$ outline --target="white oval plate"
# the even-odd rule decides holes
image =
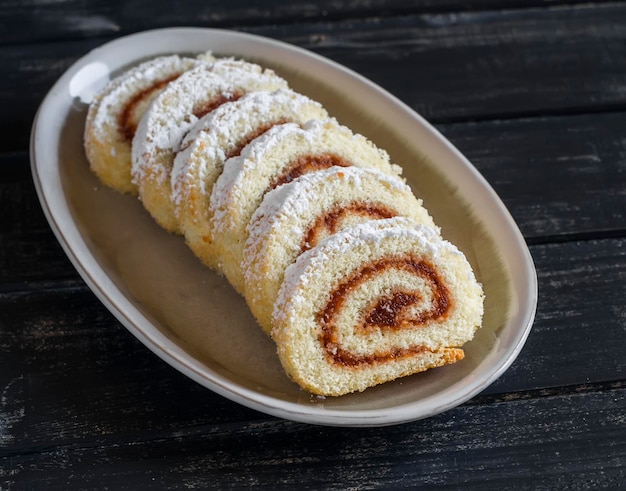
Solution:
[[[31,169],[41,203],[53,231],[82,277],[107,308],[149,349],[193,380],[236,402],[271,415],[314,424],[350,426],[378,426],[401,423],[427,417],[459,405],[487,387],[507,369],[519,353],[531,329],[537,303],[537,283],[532,259],[518,228],[496,194],[473,166],[446,140],[420,116],[389,93],[355,73],[314,53],[270,39],[234,32],[209,29],[177,28],[145,32],[118,39],[88,53],[65,72],[42,102],[34,122],[31,138]],[[134,197],[122,196],[102,186],[89,170],[82,146],[85,115],[91,96],[113,76],[147,58],[168,53],[196,53],[208,50],[220,55],[235,55],[272,68],[287,79],[293,88],[323,103],[330,113],[357,132],[363,133],[389,152],[393,160],[404,167],[404,175],[442,229],[442,234],[465,252],[486,292],[485,320],[475,339],[465,346],[466,358],[461,362],[369,389],[362,393],[327,399],[310,396],[288,380],[280,367],[273,344],[255,324],[245,304],[222,278],[200,265],[180,237],[169,235],[157,226]]]

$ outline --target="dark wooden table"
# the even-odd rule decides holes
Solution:
[[[345,489],[440,487],[471,489],[560,489],[619,488],[626,480],[626,2],[467,0],[274,1],[270,3],[252,0],[156,2],[104,0],[19,2],[0,0],[0,459],[0,489],[91,489],[238,488],[243,487]],[[141,30],[175,25],[219,27],[263,35],[298,45],[344,64],[387,89],[427,118],[471,160],[506,203],[529,245],[538,272],[540,301],[534,326],[522,354],[499,380],[471,401],[435,417],[400,426],[354,429],[313,426],[278,419],[244,408],[196,384],[156,357],[119,324],[83,283],[58,244],[41,211],[29,169],[28,139],[35,110],[55,80],[80,56],[110,39]]]

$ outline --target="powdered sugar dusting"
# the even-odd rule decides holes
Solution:
[[[194,115],[194,109],[210,102],[221,96],[230,97],[237,92],[247,92],[264,88],[273,88],[286,87],[287,83],[270,70],[264,70],[257,65],[230,59],[219,59],[213,63],[201,65],[187,72],[171,83],[167,87],[156,99],[142,118],[133,141],[133,179],[139,182],[146,177],[145,170],[150,169],[150,175],[158,180],[169,178],[169,168],[163,168],[158,158],[159,154],[170,154],[173,162],[174,153],[178,150],[183,137],[199,119]]]
[[[305,104],[315,105],[323,110],[321,104],[289,89],[282,88],[275,91],[259,91],[248,93],[238,100],[225,104],[201,119],[187,135],[183,142],[182,147],[189,145],[203,133],[209,133],[218,132],[230,136],[234,130],[239,130],[241,123],[248,124],[247,130],[253,129],[250,122],[258,120],[258,116],[266,116],[273,113],[298,113]],[[277,111],[277,107],[282,109]]]
[[[255,260],[254,255],[262,256],[266,253],[265,248],[265,238],[276,226],[287,218],[308,217],[311,212],[310,208],[312,203],[330,196],[341,196],[346,188],[361,189],[363,179],[375,180],[398,192],[407,195],[411,194],[410,187],[397,177],[385,174],[374,169],[355,167],[332,167],[327,169],[300,176],[288,185],[281,186],[268,192],[253,216],[247,228],[249,238],[246,247],[251,257],[247,257],[243,260],[251,263]],[[304,231],[297,227],[291,232],[296,235],[299,242]]]
[[[105,137],[104,128],[109,127],[116,127],[118,123],[117,119],[127,102],[140,92],[149,88],[161,80],[166,80],[196,66],[202,62],[189,58],[182,58],[177,55],[170,55],[156,58],[141,64],[125,72],[110,82],[95,98],[96,102],[91,107],[94,111],[91,124],[94,136],[102,141]]]
[[[262,162],[265,154],[271,152],[278,144],[283,143],[292,135],[300,135],[305,138],[309,137],[301,127],[294,123],[285,123],[273,127],[245,147],[238,156],[230,158],[224,166],[224,170],[217,181],[211,197],[211,209],[217,222],[224,228],[227,224],[223,219],[226,213],[229,202],[238,200],[232,193],[237,193],[241,187],[247,171]]]
[[[203,194],[208,195],[213,183],[206,180],[209,170],[208,166],[222,164],[227,155],[241,144],[241,140],[261,126],[272,120],[284,120],[297,119],[301,113],[325,116],[326,112],[319,103],[288,89],[282,88],[275,91],[257,91],[249,93],[235,101],[225,103],[199,120],[185,137],[181,145],[182,149],[176,157],[172,174],[173,200],[177,202],[185,197],[180,195],[185,187],[200,187]]]

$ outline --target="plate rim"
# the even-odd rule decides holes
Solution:
[[[37,194],[48,223],[67,256],[90,289],[112,314],[145,346],[180,372],[209,389],[235,402],[270,415],[299,422],[332,426],[382,426],[405,423],[433,416],[462,404],[489,386],[507,370],[522,350],[534,322],[538,297],[537,275],[532,257],[524,239],[508,210],[494,190],[467,158],[420,115],[395,96],[363,76],[340,64],[313,52],[272,38],[232,30],[194,27],[170,27],[144,31],[116,38],[93,49],[75,61],[58,79],[41,102],[33,121],[30,142],[30,157],[31,171]],[[416,405],[415,401],[384,409],[332,409],[313,405],[308,406],[275,398],[228,381],[224,376],[205,366],[204,374],[194,362],[195,358],[167,338],[155,326],[150,333],[136,323],[135,316],[139,316],[150,325],[150,321],[124,297],[92,254],[71,216],[62,187],[56,190],[63,196],[61,210],[52,191],[61,184],[59,174],[53,182],[43,176],[46,169],[41,157],[43,122],[59,91],[67,88],[73,75],[89,63],[96,60],[102,51],[116,49],[123,45],[163,35],[213,37],[247,43],[256,43],[325,65],[340,75],[387,99],[410,120],[432,135],[444,150],[454,155],[473,179],[472,186],[480,187],[485,196],[480,196],[496,208],[490,211],[506,229],[509,240],[517,246],[515,253],[522,261],[511,274],[513,291],[519,295],[520,308],[508,319],[507,324],[515,324],[518,330],[512,343],[485,377],[462,388],[439,403],[427,405],[427,401],[446,395],[450,388],[416,401],[426,407],[421,412],[412,411]],[[207,369],[212,376],[207,378]]]

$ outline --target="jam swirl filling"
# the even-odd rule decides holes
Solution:
[[[132,142],[134,136],[137,128],[136,113],[138,107],[145,105],[157,96],[168,84],[181,76],[182,72],[166,78],[155,81],[151,85],[136,93],[125,104],[119,114],[117,123],[118,127],[118,131],[124,141]],[[243,92],[239,91],[234,91],[231,93],[222,93],[210,99],[201,102],[193,108],[192,113],[198,119],[211,112],[218,107],[227,102],[234,101],[242,97]]]
[[[432,264],[425,260],[408,255],[401,257],[382,258],[359,269],[339,283],[330,294],[325,306],[317,313],[316,320],[321,329],[319,339],[329,360],[336,365],[357,368],[361,366],[388,362],[395,359],[410,357],[427,350],[424,346],[417,345],[413,346],[392,348],[370,354],[357,354],[343,348],[338,339],[335,324],[335,319],[352,292],[360,285],[378,275],[393,270],[402,270],[422,278],[430,289],[430,304],[425,307],[419,304],[425,302],[419,292],[399,287],[383,297],[373,300],[361,314],[354,329],[354,335],[366,333],[374,329],[386,331],[397,331],[405,329],[417,329],[444,318],[451,309],[452,301],[450,293]],[[417,311],[412,307],[421,306]]]
[[[290,162],[286,169],[271,182],[268,191],[290,182],[303,175],[314,171],[327,169],[334,166],[349,167],[351,164],[343,158],[333,153],[324,153],[317,155],[303,155]]]
[[[137,127],[137,122],[134,117],[137,107],[150,101],[169,83],[179,77],[182,73],[177,73],[169,77],[156,81],[151,85],[133,95],[125,104],[119,114],[117,123],[118,127],[118,131],[123,140],[127,142],[131,142],[135,134]]]
[[[275,126],[292,121],[288,118],[281,118],[276,120],[270,121],[260,124],[250,132],[243,136],[243,138],[238,142],[236,146],[226,153],[225,160],[230,159],[228,158],[239,156],[241,152],[248,144],[268,131]]]
[[[381,204],[358,202],[354,202],[347,205],[334,207],[322,215],[318,216],[305,233],[302,242],[300,252],[301,253],[315,246],[323,238],[340,230],[344,221],[352,217],[359,216],[362,220],[369,219],[382,219],[396,217],[396,212]]]
[[[195,106],[194,107],[192,112],[195,117],[199,119],[226,103],[236,101],[244,95],[242,91],[234,91],[230,93],[222,93],[210,99],[203,101]]]

